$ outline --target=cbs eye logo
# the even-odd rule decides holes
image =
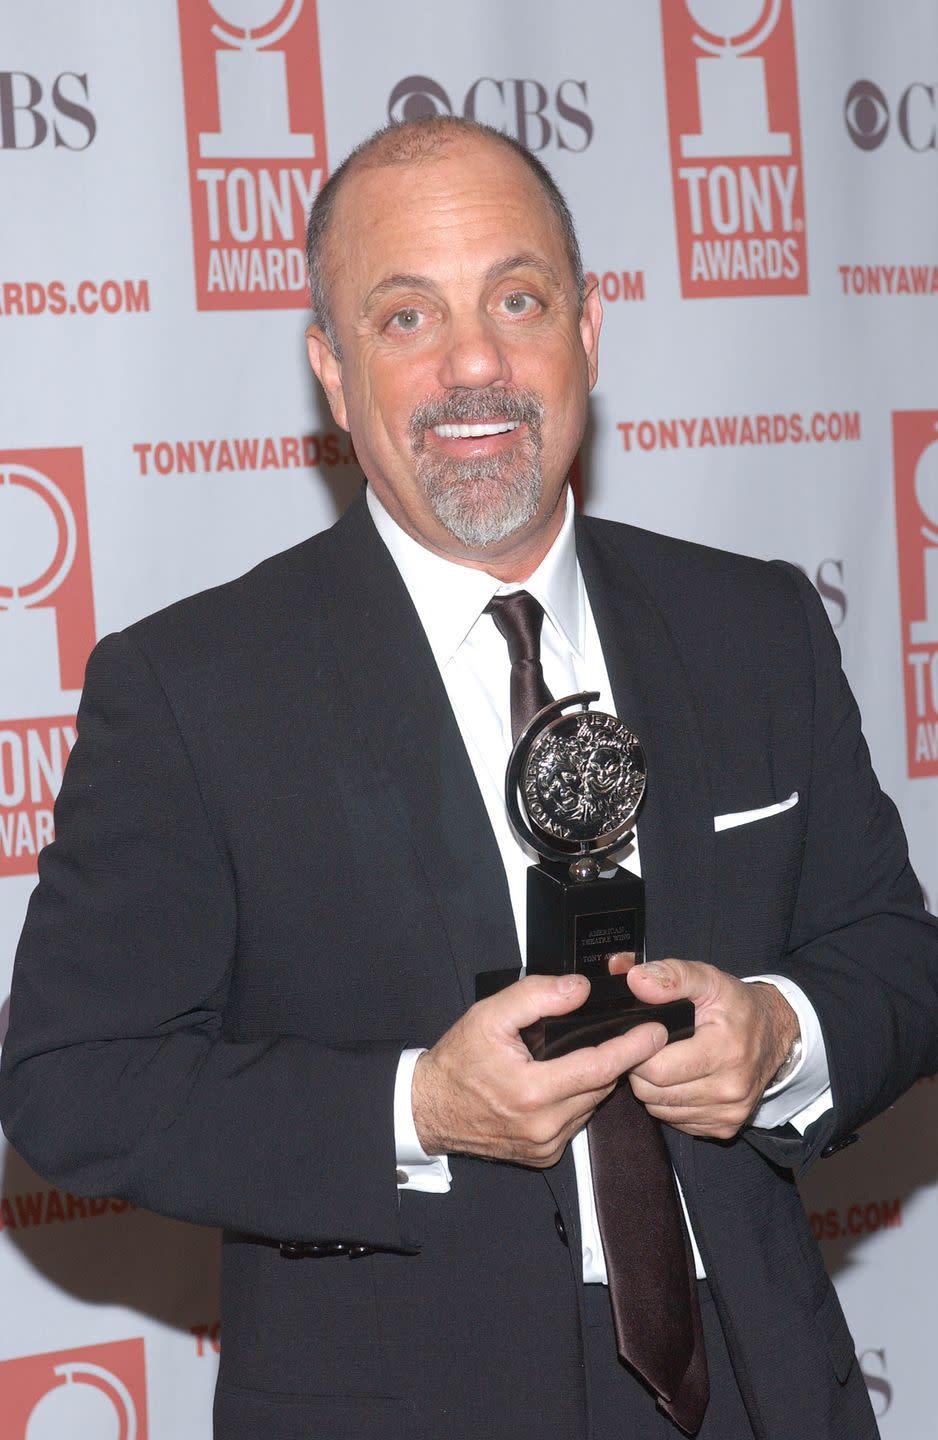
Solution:
[[[430,116],[452,115],[453,111],[448,95],[437,82],[426,76],[414,75],[402,79],[392,90],[388,103],[389,118],[395,122],[407,122]]]
[[[851,139],[862,150],[871,151],[879,147],[887,136],[890,120],[889,107],[883,91],[871,81],[859,80],[852,85],[846,97],[844,109],[845,123]]]

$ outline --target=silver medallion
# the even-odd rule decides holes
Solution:
[[[630,831],[645,790],[646,770],[643,750],[636,736],[613,715],[587,710],[588,702],[599,697],[597,692],[586,692],[551,703],[536,715],[517,743],[509,767],[507,790],[509,812],[515,827],[543,856],[560,858],[574,853],[597,856],[610,852]],[[518,828],[522,808],[527,835]]]

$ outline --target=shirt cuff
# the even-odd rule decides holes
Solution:
[[[800,1028],[802,1047],[801,1056],[789,1075],[779,1084],[768,1087],[750,1122],[756,1128],[773,1129],[789,1123],[801,1134],[817,1119],[831,1109],[833,1104],[827,1055],[819,1020],[813,1006],[799,986],[784,976],[765,974],[745,978],[747,983],[761,982],[774,985],[794,1010]]]
[[[414,1123],[412,1107],[412,1082],[417,1061],[426,1049],[404,1049],[400,1057],[396,1074],[394,1093],[394,1127],[398,1188],[445,1194],[451,1187],[451,1177],[447,1155],[428,1156],[421,1146]]]

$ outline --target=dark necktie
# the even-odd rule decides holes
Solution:
[[[623,1081],[593,1115],[588,1128],[594,1195],[604,1251],[618,1352],[657,1394],[660,1406],[691,1436],[700,1428],[710,1392],[693,1260],[673,1172],[660,1127]],[[537,712],[553,699],[542,676],[540,638],[544,612],[538,601],[525,590],[494,598],[487,608],[507,644],[511,662],[510,699],[513,742]]]
[[[510,688],[510,707],[513,744],[536,713],[553,700],[544,680],[540,657],[540,638],[544,612],[539,602],[524,590],[507,595],[494,597],[486,609],[506,642],[511,663]]]

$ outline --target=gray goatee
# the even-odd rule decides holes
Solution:
[[[542,492],[541,449],[542,401],[530,391],[492,389],[455,391],[443,400],[425,402],[414,411],[410,427],[417,479],[437,520],[467,549],[482,549],[509,537],[535,516]],[[426,448],[426,430],[442,424],[466,424],[504,420],[523,423],[527,430],[510,448],[498,456],[452,460]]]

